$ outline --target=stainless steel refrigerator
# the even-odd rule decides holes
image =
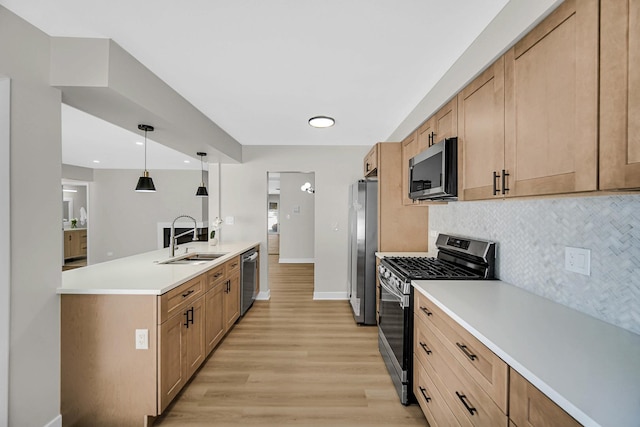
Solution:
[[[349,249],[348,272],[349,297],[355,321],[359,324],[370,325],[376,325],[376,270],[375,253],[377,249],[377,195],[378,181],[369,179],[363,179],[351,185],[349,204]]]

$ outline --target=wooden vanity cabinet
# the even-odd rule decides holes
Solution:
[[[600,25],[600,159],[600,190],[638,189],[640,186],[640,2],[629,0],[608,0],[601,2]]]
[[[70,230],[64,230],[64,259],[86,257],[87,253],[87,230],[83,229],[77,230],[74,229]]]

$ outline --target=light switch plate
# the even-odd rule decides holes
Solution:
[[[590,276],[590,250],[588,249],[569,247],[565,247],[565,270],[588,276]]]
[[[225,224],[230,225],[234,225],[235,221],[235,220],[234,216],[229,216],[225,217]]]

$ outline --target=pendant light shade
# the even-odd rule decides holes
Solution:
[[[137,128],[144,131],[144,147],[145,151],[144,158],[144,169],[143,176],[140,177],[136,186],[135,191],[140,192],[155,192],[156,190],[152,179],[149,175],[146,165],[146,154],[147,136],[147,132],[151,132],[154,131],[154,127],[150,125],[143,124],[139,124]]]
[[[201,183],[196,192],[196,196],[201,197],[208,197],[208,192],[204,182],[204,171],[203,160],[203,156],[205,156],[208,154],[205,152],[197,152],[197,155],[200,156],[201,164],[201,179],[202,177]]]

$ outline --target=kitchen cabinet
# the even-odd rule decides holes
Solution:
[[[433,424],[448,422],[450,416],[443,414],[443,405],[437,401],[444,401],[460,425],[487,426],[507,426],[507,391],[508,365],[454,321],[421,293],[417,292],[414,295],[414,366],[419,370],[413,374],[418,381],[414,383],[414,392],[424,412],[430,414],[426,417],[434,420]],[[431,395],[424,393],[421,387],[430,390]],[[433,403],[427,398],[434,398]]]
[[[524,196],[592,191],[597,189],[598,115],[598,70],[599,0],[567,0],[511,48],[505,55],[505,169],[507,176],[500,170],[495,171],[500,177],[498,188],[501,196]]]
[[[498,184],[496,175],[501,175],[504,164],[505,141],[504,136],[504,57],[501,57],[459,93],[458,98],[458,110],[459,190],[459,198],[465,201],[483,199],[488,199],[501,194],[494,190],[494,185]]]
[[[227,331],[232,328],[234,324],[240,315],[240,272],[236,271],[231,273],[225,284],[224,297],[224,309],[225,331]]]
[[[86,257],[87,253],[87,229],[72,229],[70,230],[64,230],[64,260],[73,258]]]
[[[600,170],[600,190],[614,190],[640,188],[640,111],[640,2],[631,0],[610,0],[601,2],[600,25]]]
[[[417,131],[418,153],[446,138],[457,137],[457,100],[455,96],[437,112],[422,124]]]
[[[402,174],[401,178],[402,188],[402,199],[403,205],[408,206],[418,205],[419,203],[412,200],[409,196],[410,189],[409,188],[409,160],[420,152],[417,137],[417,130],[405,138],[401,143],[401,168]]]
[[[510,403],[509,407],[510,411],[509,416],[514,425],[521,427],[538,427],[543,426],[566,427],[578,427],[582,425],[578,422],[536,388],[517,372],[517,371],[510,369]]]
[[[221,265],[207,273],[207,290],[205,294],[205,332],[206,351],[209,355],[222,339],[225,333],[224,308],[224,292],[226,288],[225,265]]]
[[[378,146],[374,145],[365,157],[364,162],[364,177],[370,177],[377,176],[378,158]]]
[[[202,274],[167,293],[158,297],[160,309],[159,318],[159,355],[158,361],[159,381],[158,405],[161,413],[182,388],[204,360],[206,356],[204,306],[203,308],[204,282],[206,274]]]

